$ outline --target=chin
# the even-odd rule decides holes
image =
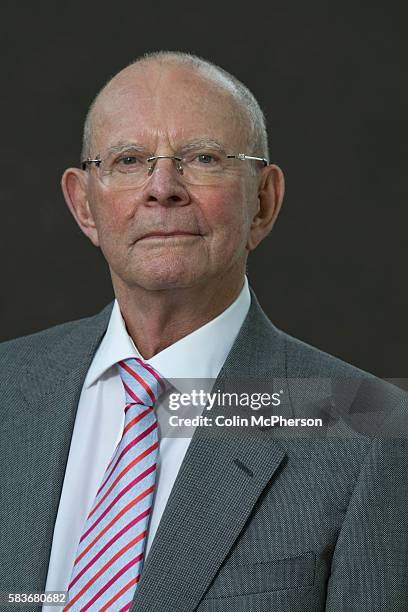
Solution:
[[[167,260],[166,262],[161,261],[149,262],[135,270],[129,279],[129,274],[127,274],[127,282],[131,284],[135,284],[146,290],[156,291],[191,287],[198,283],[205,281],[206,272],[200,265],[198,270],[191,262],[182,262],[182,266],[179,262],[172,262]]]

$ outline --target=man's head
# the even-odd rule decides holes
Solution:
[[[142,58],[120,72],[108,82],[93,102],[85,124],[83,148],[84,158],[102,159],[101,167],[90,163],[85,170],[70,168],[64,173],[62,184],[67,203],[82,230],[96,246],[100,246],[109,265],[115,289],[138,287],[148,290],[167,290],[206,285],[212,282],[236,283],[244,274],[247,256],[271,230],[281,205],[284,187],[282,171],[275,165],[264,167],[261,162],[226,158],[225,154],[245,153],[251,156],[267,157],[267,139],[262,113],[251,93],[231,75],[199,58],[178,53],[158,53]],[[199,178],[189,182],[187,169],[184,175],[171,159],[158,159],[149,175],[147,169],[137,187],[115,183],[111,160],[126,171],[137,162],[134,151],[140,149],[145,156],[178,156],[184,159],[191,148],[198,154],[191,164]],[[211,180],[201,178],[204,163],[207,171],[213,160],[207,155],[208,147],[219,148],[225,162],[223,172],[213,173]]]

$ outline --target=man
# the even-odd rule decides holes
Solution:
[[[333,612],[403,611],[407,609],[407,531],[403,522],[407,509],[406,476],[405,401],[398,390],[277,330],[263,313],[245,278],[247,256],[270,233],[282,204],[285,183],[279,166],[269,163],[263,115],[251,93],[231,75],[199,58],[179,53],[157,53],[143,58],[118,73],[97,96],[86,119],[81,169],[69,168],[61,181],[67,204],[81,230],[103,253],[109,266],[116,300],[97,315],[2,344],[0,351],[2,378],[2,591],[7,594],[70,591],[66,610],[220,611]],[[223,424],[230,415],[252,423],[253,407],[213,405],[218,424],[192,423],[192,437],[173,432],[170,402],[194,387],[189,381],[206,380],[213,391],[270,391],[274,401],[266,415],[280,415],[281,428],[260,419],[254,425],[226,428]],[[305,434],[300,417],[315,422]],[[40,610],[40,602],[21,606],[21,610]],[[210,414],[204,402],[197,413]]]

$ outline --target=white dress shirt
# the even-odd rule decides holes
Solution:
[[[83,385],[78,407],[54,532],[46,585],[46,591],[67,591],[78,545],[86,519],[105,471],[123,431],[125,398],[123,386],[115,364],[120,360],[132,357],[141,357],[126,329],[117,300],[115,300],[106,333],[94,356]],[[174,391],[185,392],[184,383],[192,379],[206,379],[215,381],[249,310],[250,294],[246,277],[239,297],[221,314],[206,324],[145,361],[155,368],[164,378],[172,382]],[[157,416],[160,441],[153,510],[151,516],[145,553],[147,557],[167,501],[190,441],[191,437],[170,437],[160,436],[160,427],[168,425],[168,393],[160,398],[155,407]],[[43,612],[57,612],[58,608],[43,605]]]

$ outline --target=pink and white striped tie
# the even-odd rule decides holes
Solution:
[[[121,612],[130,609],[132,601],[142,570],[149,521],[152,510],[159,444],[157,422],[153,407],[158,398],[166,389],[166,383],[152,367],[137,358],[122,360],[117,365],[126,394],[125,421],[122,437],[107,468],[84,527],[84,531],[80,540],[69,588],[69,602],[63,610],[72,612],[97,611]]]

